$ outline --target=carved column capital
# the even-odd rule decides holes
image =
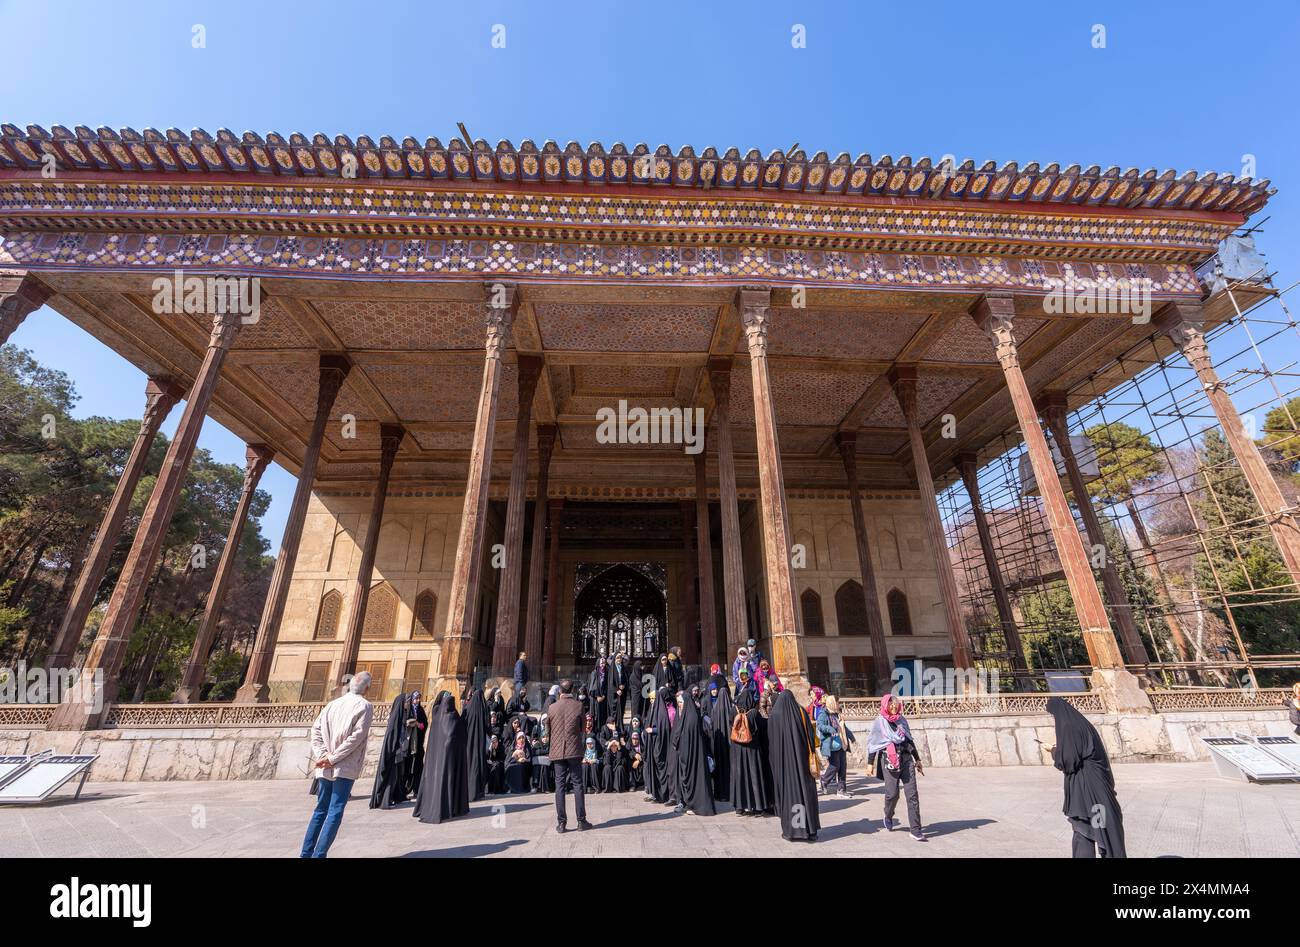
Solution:
[[[380,425],[381,464],[384,469],[390,468],[406,432],[404,427],[398,424],[384,423]]]
[[[242,324],[241,314],[233,312],[220,312],[213,315],[208,347],[228,350],[232,344]]]
[[[954,459],[954,465],[962,479],[973,506],[979,506],[980,493],[978,485],[978,458],[976,452],[959,452]]]
[[[343,354],[321,354],[319,361],[319,376],[317,406],[317,417],[328,414],[352,366],[351,360]]]
[[[841,456],[842,462],[851,485],[856,484],[857,477],[856,464],[856,458],[857,431],[846,430],[837,432],[835,436],[835,443]]]
[[[558,428],[556,424],[538,424],[537,429],[537,439],[539,459],[539,471],[545,471],[549,466],[557,436]]]
[[[486,353],[488,358],[499,359],[502,353],[509,344],[511,329],[519,302],[517,288],[514,284],[498,282],[484,284],[486,295],[485,305]]]
[[[771,319],[770,310],[770,290],[759,288],[744,288],[739,291],[737,297],[737,307],[740,313],[750,355],[752,358],[765,357],[767,353],[767,334]]]
[[[1066,393],[1062,391],[1048,391],[1039,396],[1035,401],[1035,407],[1057,441],[1068,439],[1068,405]]]
[[[243,486],[243,491],[250,492],[256,485],[265,469],[274,457],[274,450],[266,444],[248,444],[246,448],[246,468]]]
[[[1153,320],[1157,328],[1166,334],[1197,372],[1209,371],[1213,368],[1204,334],[1204,313],[1200,303],[1170,303]]]
[[[0,275],[0,344],[4,344],[11,335],[29,314],[41,306],[53,295],[53,291],[29,274]]]
[[[919,424],[917,413],[917,371],[915,366],[897,366],[889,372],[888,379],[905,418],[909,426],[915,426]]]
[[[724,357],[711,357],[708,361],[708,374],[710,387],[713,393],[715,404],[718,411],[724,414],[728,414],[730,405],[732,359]]]
[[[146,405],[140,428],[140,434],[151,437],[156,432],[162,421],[168,415],[175,404],[186,395],[183,388],[170,379],[150,377],[146,384]]]
[[[519,403],[521,407],[526,404],[531,406],[536,387],[538,383],[544,363],[542,357],[534,355],[526,355],[520,354],[517,359]]]
[[[1017,345],[1014,333],[1014,322],[1015,314],[1013,297],[1005,294],[987,294],[980,299],[971,313],[972,317],[989,338],[993,345],[999,362],[1005,371],[1019,366]]]

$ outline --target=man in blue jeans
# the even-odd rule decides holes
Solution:
[[[371,684],[371,676],[367,671],[350,678],[347,692],[324,707],[313,724],[311,737],[312,755],[318,778],[316,805],[309,823],[300,854],[301,858],[325,858],[339,828],[354,782],[360,775],[364,765],[367,738],[373,712],[372,705],[363,697]]]

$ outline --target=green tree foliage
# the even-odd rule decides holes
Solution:
[[[1204,433],[1200,455],[1203,474],[1213,494],[1208,491],[1196,502],[1203,521],[1213,524],[1226,522],[1232,530],[1210,529],[1205,539],[1210,558],[1200,554],[1194,570],[1200,588],[1215,588],[1215,578],[1210,562],[1217,568],[1218,579],[1234,603],[1251,603],[1232,611],[1244,642],[1251,654],[1283,654],[1300,652],[1300,602],[1270,602],[1276,593],[1260,592],[1252,603],[1249,591],[1287,588],[1290,579],[1270,534],[1261,528],[1241,529],[1239,524],[1257,520],[1261,513],[1223,435],[1215,428]],[[1222,607],[1215,610],[1224,617]]]
[[[1136,428],[1123,423],[1112,422],[1096,424],[1086,429],[1085,434],[1096,448],[1100,477],[1087,485],[1090,495],[1109,504],[1126,501],[1140,488],[1150,483],[1164,471],[1164,464],[1157,446],[1149,437]]]
[[[1285,406],[1279,406],[1266,413],[1263,436],[1260,443],[1277,458],[1277,463],[1290,473],[1294,474],[1300,471],[1300,431],[1296,430],[1300,423],[1300,397],[1289,399]]]
[[[8,345],[0,349],[0,664],[22,658],[38,660],[46,653],[61,620],[78,570],[122,473],[140,427],[140,421],[72,417],[79,397],[68,375],[41,366],[27,352]],[[124,664],[122,690],[127,696],[138,690],[155,697],[178,683],[244,482],[241,466],[216,462],[207,450],[195,453]],[[238,551],[237,579],[231,586],[218,635],[220,653],[248,643],[255,629],[272,564],[258,521],[269,505],[269,495],[257,490]],[[167,437],[155,437],[124,528],[117,541],[86,632],[92,635],[128,552],[139,517],[153,489],[168,446]]]

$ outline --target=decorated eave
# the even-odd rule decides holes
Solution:
[[[758,151],[704,149],[637,146],[568,145],[500,142],[495,149],[479,138],[470,150],[462,140],[427,140],[359,137],[291,134],[219,133],[120,129],[54,126],[53,130],[4,124],[0,126],[0,169],[40,170],[47,154],[53,155],[61,168],[89,172],[259,175],[299,179],[355,177],[358,181],[404,180],[475,184],[543,184],[657,186],[667,188],[910,198],[964,202],[1005,202],[1092,207],[1229,212],[1247,217],[1261,209],[1273,193],[1267,180],[1236,179],[1233,174],[1204,173],[1070,166],[965,161],[952,168],[921,158],[839,154],[772,151],[766,158]]]

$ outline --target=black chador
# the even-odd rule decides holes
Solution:
[[[475,688],[471,693],[462,714],[466,732],[466,746],[470,801],[476,801],[482,799],[486,793],[486,752],[488,744],[488,732],[489,712],[481,689]]]
[[[424,746],[427,733],[428,718],[424,708],[420,702],[420,694],[417,690],[408,697],[406,727],[408,731],[410,747],[404,765],[407,797],[412,797],[417,793],[422,776],[425,758]]]
[[[767,811],[771,804],[767,791],[768,778],[764,773],[766,766],[765,731],[767,722],[758,711],[752,692],[743,688],[737,695],[735,703],[735,714],[743,715],[746,723],[749,739],[737,741],[728,736],[730,752],[729,769],[729,798],[738,814],[754,814]]]
[[[603,658],[598,658],[596,666],[589,676],[587,686],[588,691],[591,701],[591,707],[588,712],[592,715],[596,730],[603,725],[609,714],[609,705],[607,688],[608,678],[607,667]]]
[[[689,695],[681,704],[677,721],[673,731],[673,741],[676,751],[677,778],[679,807],[698,815],[710,816],[715,814],[714,798],[711,788],[706,735],[699,709]]]
[[[606,684],[609,719],[614,720],[620,729],[624,726],[624,718],[633,685],[632,677],[627,666],[620,657],[610,662],[607,674]]]
[[[369,807],[389,809],[406,800],[405,766],[410,748],[410,728],[406,727],[408,702],[403,694],[395,698],[391,707],[380,753]]]
[[[1113,775],[1102,740],[1098,732],[1079,710],[1060,697],[1047,700],[1046,710],[1055,718],[1056,744],[1052,752],[1054,766],[1064,774],[1064,812],[1073,830],[1073,852],[1075,857],[1095,857],[1096,848],[1104,858],[1127,858],[1121,809],[1115,791]]]
[[[705,725],[708,754],[713,763],[712,776],[713,795],[715,800],[730,800],[730,749],[729,734],[734,714],[734,710],[726,680],[720,675],[714,675],[707,684],[701,704],[706,718]]]
[[[429,733],[426,749],[426,764],[413,814],[424,823],[437,823],[468,814],[469,810],[469,786],[466,747],[467,741],[465,722],[457,712],[453,698],[449,692],[443,691],[429,710]]]
[[[627,747],[629,787],[633,789],[643,789],[645,784],[646,750],[641,731],[633,734]]]
[[[633,663],[629,678],[629,697],[632,716],[638,718],[644,717],[649,703],[645,678],[645,672],[643,664],[638,660]]]
[[[488,794],[495,795],[502,794],[505,790],[505,783],[504,772],[506,751],[499,736],[494,734],[490,737],[486,757],[486,790]]]
[[[644,782],[647,796],[660,803],[668,803],[674,794],[673,787],[675,777],[668,765],[672,734],[668,706],[671,697],[669,690],[665,687],[659,689],[648,713],[649,720],[644,731],[646,742],[644,769]]]
[[[539,726],[532,737],[531,744],[533,755],[532,786],[534,791],[546,793],[553,792],[555,788],[553,775],[549,757],[549,729],[544,726]]]
[[[620,740],[610,740],[605,746],[602,776],[602,788],[604,792],[624,793],[628,791],[630,785],[628,769],[629,765],[627,751]]]
[[[532,749],[526,737],[518,736],[513,746],[507,747],[504,775],[507,792],[516,794],[529,792],[532,787]]]
[[[773,778],[774,804],[781,823],[783,837],[788,840],[814,840],[820,828],[817,790],[810,768],[810,755],[813,746],[810,721],[790,690],[784,690],[773,705],[767,729],[769,754]]]

